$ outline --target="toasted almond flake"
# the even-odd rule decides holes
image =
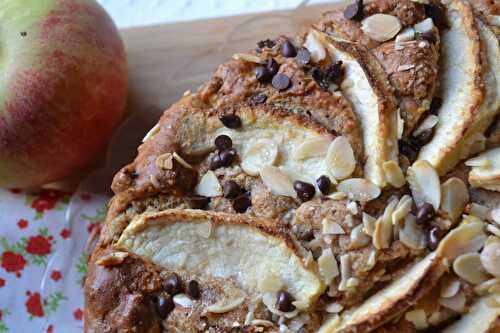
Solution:
[[[470,283],[476,285],[488,280],[488,275],[485,273],[481,263],[480,257],[478,253],[469,253],[458,256],[454,261],[453,264],[453,269],[456,274],[461,278]]]
[[[294,159],[299,160],[309,159],[309,158],[326,156],[329,147],[332,141],[329,137],[322,136],[320,137],[313,138],[305,141],[296,148],[293,155]]]
[[[250,324],[255,326],[272,327],[275,325],[273,322],[267,320],[259,319],[255,319],[250,321]]]
[[[301,310],[307,310],[309,307],[309,303],[304,301],[295,301],[291,303],[298,309]]]
[[[128,258],[128,252],[116,251],[118,252],[113,252],[105,255],[97,259],[96,263],[101,266],[115,266],[120,264],[124,261],[127,256]]]
[[[255,139],[250,139],[242,155],[242,159],[241,166],[244,172],[252,176],[257,176],[263,167],[274,164],[278,156],[278,144],[272,140],[263,138],[259,138]]]
[[[405,319],[413,324],[417,330],[423,330],[427,328],[428,326],[426,315],[425,311],[421,309],[414,309],[416,310],[409,311],[405,313]]]
[[[304,45],[305,48],[307,48],[311,55],[311,60],[315,63],[317,63],[326,58],[326,51],[324,47],[318,39],[316,38],[314,33],[309,33],[306,38]]]
[[[363,272],[367,272],[373,269],[374,268],[377,261],[377,251],[375,250],[373,250],[371,251],[365,266],[360,270]]]
[[[225,313],[230,311],[236,308],[242,304],[245,300],[245,296],[241,294],[233,298],[227,299],[225,298],[207,307],[207,312],[220,314],[221,313]]]
[[[216,197],[222,195],[222,188],[219,182],[217,177],[213,171],[209,170],[203,175],[195,189],[195,193],[202,196],[209,197]]]
[[[340,258],[340,263],[341,281],[338,287],[339,292],[340,291],[345,291],[348,289],[347,284],[348,279],[351,277],[350,256],[350,254],[343,254]]]
[[[159,132],[160,128],[160,125],[157,123],[150,129],[144,137],[142,141],[143,143],[147,141],[149,139],[154,135]]]
[[[402,43],[403,42],[407,42],[415,39],[415,30],[411,27],[407,27],[399,33],[396,37],[395,43],[398,44]]]
[[[329,313],[340,313],[344,308],[345,307],[341,304],[336,302],[334,302],[329,304],[325,307],[325,311]]]
[[[493,209],[490,213],[491,218],[496,224],[500,226],[500,207],[498,208]]]
[[[492,278],[474,287],[474,289],[475,293],[481,296],[486,295],[486,294],[491,292],[490,290],[491,288],[500,286],[500,278]]]
[[[500,237],[500,229],[497,227],[491,224],[487,225],[487,231],[488,231],[494,235],[498,237]]]
[[[363,247],[369,244],[370,242],[370,237],[366,234],[364,233],[363,228],[363,224],[360,224],[351,230],[350,237],[350,241],[349,245],[351,249],[355,249]]]
[[[488,207],[472,202],[467,208],[467,213],[480,219],[481,220],[486,220],[490,214]]]
[[[427,244],[427,239],[426,235],[422,229],[416,224],[416,219],[414,215],[411,214],[406,216],[404,226],[405,227],[399,230],[399,238],[402,243],[411,249],[416,250],[421,250],[425,248]]]
[[[421,123],[412,133],[413,136],[416,137],[425,131],[434,127],[439,121],[439,117],[435,115],[431,114],[424,119]]]
[[[399,108],[397,111],[397,134],[398,140],[402,139],[403,134],[404,130],[404,120],[401,116],[401,112]]]
[[[328,149],[325,160],[326,165],[327,169],[330,173],[335,179],[344,179],[350,176],[354,171],[356,166],[356,162],[352,148],[348,140],[343,136],[339,136],[332,141]]]
[[[346,287],[349,289],[355,288],[355,287],[359,286],[360,282],[360,280],[359,279],[355,277],[352,277],[348,279],[346,283]]]
[[[377,219],[376,219],[370,215],[364,212],[363,211],[362,218],[363,226],[363,230],[367,235],[372,236],[374,232]]]
[[[378,218],[376,222],[375,229],[373,233],[372,240],[373,244],[376,249],[385,249],[390,247],[392,239],[392,224],[390,221],[388,222],[382,218]]]
[[[173,300],[175,304],[185,308],[189,308],[193,306],[193,301],[185,294],[178,294],[173,297]]]
[[[441,241],[436,251],[441,254],[451,262],[457,257],[463,254],[468,253],[476,252],[483,247],[487,237],[483,230],[483,223],[472,223],[462,224],[448,233]]]
[[[345,193],[341,192],[333,192],[332,194],[328,195],[328,199],[329,198],[333,200],[343,200],[347,198],[347,195]]]
[[[262,278],[258,281],[257,288],[259,291],[264,293],[267,292],[275,293],[279,291],[283,288],[284,284],[280,276],[271,271],[267,271]]]
[[[421,34],[425,33],[430,32],[432,31],[434,26],[432,18],[428,18],[414,25],[414,28],[416,32]]]
[[[424,160],[418,160],[407,170],[407,179],[410,185],[413,198],[417,206],[418,207],[427,202],[428,203],[432,204],[435,210],[439,210],[441,199],[441,189],[439,177],[436,171],[430,163]]]
[[[379,42],[384,42],[393,38],[401,30],[402,26],[400,20],[396,17],[391,15],[383,14],[375,14],[365,18],[362,22],[362,31],[366,34],[372,39]]]
[[[439,298],[439,303],[443,306],[456,312],[461,313],[465,312],[465,307],[466,299],[465,294],[461,291],[459,291],[455,296],[447,298]]]
[[[395,225],[399,225],[402,220],[411,212],[413,204],[413,199],[408,195],[404,195],[399,201],[391,217],[392,217],[392,223]]]
[[[458,279],[451,275],[447,275],[441,280],[440,297],[445,298],[447,298],[452,297],[456,295],[460,289],[460,282]]]
[[[342,226],[335,222],[325,217],[322,221],[322,232],[324,235],[331,234],[345,234],[345,232],[342,227]]]
[[[181,157],[178,153],[174,152],[173,154],[173,158],[180,164],[184,167],[190,169],[192,169],[192,166]]]
[[[490,168],[492,165],[490,159],[485,156],[480,156],[469,159],[465,163],[465,165],[471,167]]]
[[[171,170],[173,167],[173,155],[170,153],[166,153],[157,157],[155,163],[158,168],[162,170]]]
[[[409,70],[415,68],[415,65],[413,64],[406,64],[398,66],[397,71],[400,72]]]
[[[338,265],[336,260],[330,248],[323,250],[322,255],[318,259],[318,265],[319,271],[322,277],[325,284],[329,285],[335,277],[339,275]]]
[[[268,165],[262,168],[260,175],[264,184],[271,192],[277,195],[287,196],[295,198],[296,194],[293,187],[293,183],[283,170],[277,167]]]
[[[413,2],[423,4],[430,4],[430,1],[428,0],[410,0]]]
[[[384,162],[383,166],[384,174],[386,179],[389,184],[396,188],[401,188],[406,182],[404,175],[400,167],[397,162],[390,160],[392,161],[388,161]]]
[[[266,60],[264,59],[259,58],[261,57],[252,54],[244,53],[237,53],[233,55],[233,59],[238,60],[243,60],[243,61],[255,63],[260,64],[264,64]]]
[[[381,193],[381,189],[376,185],[370,181],[366,179],[360,178],[352,178],[342,181],[337,187],[338,190],[346,194],[349,199],[357,201],[369,201],[374,199],[378,197]]]
[[[454,177],[447,180],[441,187],[441,209],[446,213],[453,223],[454,222],[458,221],[470,199],[469,194],[467,187],[463,181],[458,178]]]
[[[346,209],[349,210],[350,213],[354,215],[357,215],[359,211],[358,210],[358,205],[353,201],[349,201],[346,205]]]
[[[492,275],[500,279],[500,242],[496,242],[486,245],[482,251],[480,256],[480,260],[485,270]]]

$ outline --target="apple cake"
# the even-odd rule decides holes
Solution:
[[[300,36],[261,40],[251,52],[234,54],[194,93],[188,92],[167,110],[143,140],[136,159],[117,173],[111,186],[114,192],[100,237],[90,259],[85,285],[85,332],[405,332],[430,331],[466,333],[500,332],[500,127],[498,118],[500,97],[499,5],[497,1],[377,0],[365,3],[359,0],[343,8],[326,13]]]

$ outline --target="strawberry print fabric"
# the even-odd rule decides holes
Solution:
[[[106,196],[83,193],[73,193],[51,190],[41,190],[36,193],[29,193],[17,190],[0,190],[0,332],[60,332],[69,333],[83,331],[83,293],[82,284],[87,268],[88,250],[87,239],[97,231],[104,217]]]

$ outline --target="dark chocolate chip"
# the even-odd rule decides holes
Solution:
[[[257,80],[261,83],[267,83],[271,82],[273,76],[267,68],[262,66],[259,66],[255,68],[254,72]]]
[[[430,229],[428,236],[428,247],[431,251],[436,250],[440,242],[444,235],[443,231],[439,228],[438,227],[434,227]]]
[[[344,17],[348,20],[361,20],[363,17],[363,2],[362,0],[358,0],[352,4],[346,7],[344,11]]]
[[[430,128],[425,130],[419,134],[415,137],[412,137],[411,141],[413,146],[419,148],[421,148],[432,140],[434,133],[434,128]]]
[[[326,195],[330,193],[331,183],[331,181],[329,177],[325,175],[321,175],[316,181],[318,188],[322,194]]]
[[[233,148],[219,152],[219,156],[222,168],[223,167],[227,167],[231,165],[236,159],[237,155],[236,150]]]
[[[223,166],[222,163],[220,156],[219,151],[216,151],[213,155],[210,161],[210,168],[211,170],[215,170]]]
[[[300,181],[295,181],[293,184],[294,189],[296,192],[299,198],[304,202],[311,200],[314,197],[315,193],[315,187],[312,185],[308,183]]]
[[[269,39],[265,39],[267,40],[262,40],[257,43],[257,45],[258,49],[267,48],[273,48],[275,46],[275,42]]]
[[[232,205],[234,210],[238,213],[244,213],[252,204],[251,200],[249,196],[249,193],[245,193],[240,195],[234,199]]]
[[[417,158],[418,153],[417,151],[409,142],[405,141],[400,141],[399,144],[399,151],[402,155],[406,156],[410,163],[413,163]]]
[[[292,304],[294,302],[294,298],[288,292],[284,291],[280,291],[277,296],[277,299],[275,307],[280,311],[283,312],[290,312],[294,311],[296,307]]]
[[[434,96],[431,102],[429,112],[434,113],[432,114],[437,114],[437,113],[441,107],[443,102],[441,97]]]
[[[416,219],[417,224],[424,225],[428,223],[429,221],[433,219],[436,214],[435,210],[432,204],[425,202],[425,203],[421,205],[418,209]]]
[[[299,240],[304,241],[310,241],[314,239],[314,232],[311,230],[305,230],[307,231],[299,232],[297,236]]]
[[[172,299],[171,297],[158,296],[155,303],[156,303],[156,308],[158,315],[161,319],[166,319],[170,313],[174,310],[175,306],[175,304]]]
[[[297,55],[297,62],[301,65],[308,65],[311,61],[311,56],[310,52],[307,48],[303,47],[302,47],[298,50]]]
[[[236,198],[239,195],[244,192],[244,191],[245,190],[234,181],[230,180],[226,182],[225,182],[223,187],[224,189],[224,197],[230,199]]]
[[[241,120],[237,115],[231,114],[226,114],[228,115],[223,115],[219,118],[225,127],[232,129],[236,129],[240,127],[241,127]]]
[[[273,58],[269,58],[267,61],[266,67],[272,77],[273,77],[278,73],[280,66]]]
[[[174,296],[182,292],[182,283],[179,277],[176,273],[172,273],[172,274],[168,276],[164,283],[164,288],[166,292],[172,296]]]
[[[425,14],[432,19],[435,25],[441,28],[445,28],[449,27],[446,15],[444,11],[441,7],[434,4],[426,4],[425,6],[424,4],[425,10]]]
[[[253,104],[262,104],[266,102],[268,97],[267,96],[266,94],[257,94],[259,95],[255,95],[250,98],[250,102]]]
[[[290,80],[288,76],[284,74],[278,74],[274,76],[272,80],[272,84],[274,88],[280,91],[283,91],[289,88],[290,84]]]
[[[281,47],[281,52],[283,56],[289,58],[294,57],[298,54],[297,53],[295,46],[288,40],[286,40]]]
[[[342,83],[344,76],[344,70],[342,60],[337,62],[329,65],[325,68],[315,68],[312,73],[313,78],[322,90],[328,91],[331,84],[335,84],[339,85]]]
[[[193,299],[198,300],[200,297],[200,290],[198,281],[192,280],[188,282],[187,287],[187,294]]]
[[[222,150],[224,150],[232,148],[232,141],[230,137],[226,135],[221,135],[217,136],[214,142],[217,149]]]
[[[202,196],[195,196],[187,198],[187,201],[190,208],[195,209],[206,209],[210,201],[210,198]]]
[[[433,31],[429,31],[424,33],[419,34],[420,37],[425,40],[433,44],[437,42],[437,39]]]

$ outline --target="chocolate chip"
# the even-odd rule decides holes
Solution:
[[[196,300],[200,298],[200,291],[198,282],[194,280],[192,280],[188,282],[187,287],[187,293],[191,298]]]
[[[211,170],[215,170],[223,166],[221,160],[219,151],[216,151],[213,155],[210,161],[210,168]]]
[[[346,7],[344,11],[344,17],[348,20],[355,20],[360,21],[363,17],[363,1],[361,0],[357,0],[356,2]]]
[[[420,37],[425,40],[433,44],[437,42],[437,39],[433,31],[429,31],[424,33],[419,34]]]
[[[272,48],[274,47],[276,43],[273,41],[269,39],[265,39],[267,40],[262,40],[257,43],[258,50],[259,49],[268,48]]]
[[[408,159],[410,163],[413,163],[417,158],[418,153],[417,151],[409,142],[405,141],[400,141],[399,144],[399,152],[403,155]]]
[[[441,107],[443,102],[442,98],[435,96],[434,96],[431,102],[429,112],[434,113],[432,114],[437,114],[437,113]]]
[[[430,128],[425,130],[419,134],[415,137],[412,137],[412,144],[416,147],[422,147],[431,141],[434,135],[434,128]]]
[[[281,47],[281,52],[283,56],[289,58],[294,57],[298,54],[297,53],[295,46],[288,40],[286,40]]]
[[[308,65],[311,61],[311,55],[308,49],[304,47],[302,47],[298,50],[297,55],[297,62],[301,65]]]
[[[325,68],[320,68],[318,67],[313,70],[312,75],[313,78],[322,90],[328,91],[331,84],[335,84],[339,85],[342,83],[344,76],[344,72],[342,60],[337,62],[329,65]]]
[[[172,274],[168,276],[164,283],[164,288],[166,292],[172,296],[174,296],[182,292],[182,285],[181,281],[179,277],[176,273],[172,273]]]
[[[435,215],[436,213],[434,208],[432,204],[426,202],[426,203],[422,204],[418,209],[416,219],[417,224],[424,225],[428,223]]]
[[[206,209],[210,201],[210,198],[202,196],[195,196],[187,198],[187,202],[190,208],[195,209]]]
[[[251,200],[249,197],[249,193],[244,193],[234,199],[232,205],[234,210],[238,213],[244,213],[252,204]]]
[[[272,84],[274,88],[280,91],[283,91],[289,88],[290,84],[290,80],[289,77],[284,74],[278,74],[274,76],[272,80]]]
[[[262,66],[259,66],[255,68],[254,72],[257,80],[261,83],[267,83],[271,82],[273,76],[267,68]]]
[[[223,187],[224,189],[224,197],[230,199],[236,198],[239,195],[245,190],[234,181],[230,180],[226,182],[225,182]]]
[[[267,63],[266,67],[272,77],[273,77],[278,73],[280,66],[273,58],[269,58],[267,61]]]
[[[237,115],[231,114],[226,114],[228,115],[223,115],[219,118],[225,127],[232,129],[236,129],[240,127],[241,127],[241,120]]]
[[[441,229],[437,227],[434,227],[430,229],[428,236],[428,247],[431,251],[436,250],[440,242],[444,235],[444,234]]]
[[[293,184],[294,189],[296,192],[299,198],[304,202],[311,200],[314,197],[315,193],[315,187],[312,185],[308,183],[300,181],[295,181]]]
[[[444,11],[441,7],[434,4],[426,4],[425,6],[424,4],[425,12],[426,16],[431,17],[435,25],[442,28],[446,28],[449,27],[446,15]]]
[[[224,150],[232,148],[232,141],[230,137],[226,135],[221,135],[217,136],[214,142],[217,149],[222,150]]]
[[[219,152],[219,156],[221,164],[221,167],[227,167],[231,165],[236,159],[237,155],[236,150],[233,148]]]
[[[288,292],[284,291],[280,291],[277,296],[277,300],[275,305],[276,309],[277,309],[282,312],[290,312],[294,311],[296,307],[292,304],[294,302],[294,298]]]
[[[322,194],[326,195],[330,193],[331,183],[331,181],[329,177],[325,175],[321,175],[316,181],[318,188]]]
[[[268,97],[267,96],[266,94],[257,94],[259,95],[255,95],[250,98],[250,102],[253,104],[262,104],[266,102]]]
[[[169,297],[158,296],[155,303],[156,303],[156,308],[158,315],[161,319],[166,319],[170,313],[174,310],[175,306],[175,304],[172,299],[173,298]]]

